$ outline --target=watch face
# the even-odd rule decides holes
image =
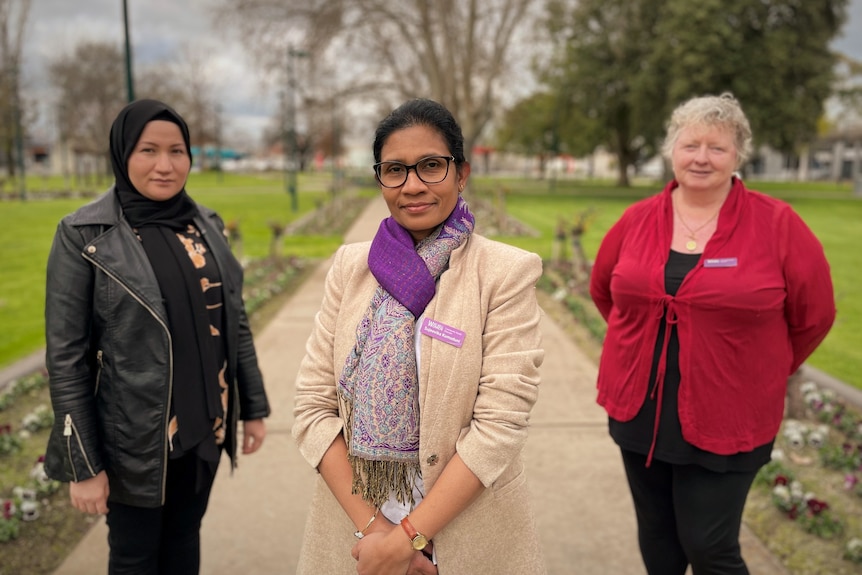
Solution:
[[[427,546],[428,542],[425,536],[421,534],[417,533],[417,535],[412,539],[412,545],[414,549],[420,551]]]

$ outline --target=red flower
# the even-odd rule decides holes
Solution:
[[[45,461],[45,454],[41,455],[37,458],[37,463],[44,463]]]
[[[776,476],[774,481],[774,485],[788,485],[789,482],[787,477],[780,474]]]
[[[795,503],[790,509],[788,512],[788,516],[791,520],[795,520],[797,518],[798,514],[798,507]]]
[[[12,502],[9,500],[4,500],[3,503],[3,518],[8,521],[12,515]]]
[[[807,501],[808,508],[813,515],[817,515],[829,508],[828,504],[824,501],[817,500],[813,498]]]

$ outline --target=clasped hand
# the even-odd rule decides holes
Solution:
[[[353,546],[351,553],[352,557],[357,561],[357,574],[362,575],[438,575],[437,568],[429,558],[420,551],[413,550],[405,536],[389,524],[386,531],[379,529],[368,533]]]

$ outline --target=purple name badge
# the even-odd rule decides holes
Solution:
[[[738,261],[736,257],[731,257],[729,258],[711,258],[704,260],[704,267],[709,268],[718,268],[737,267]]]
[[[459,348],[462,346],[465,338],[465,332],[437,321],[425,318],[420,329],[420,333],[439,340]]]

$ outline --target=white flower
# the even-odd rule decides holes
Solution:
[[[788,442],[792,448],[796,449],[800,449],[805,446],[805,441],[802,433],[797,430],[790,430],[785,432],[785,436]]]
[[[787,486],[779,484],[774,487],[772,491],[774,496],[784,503],[789,503],[791,498],[791,493]]]
[[[31,469],[30,474],[31,478],[43,483],[47,482],[49,479],[44,469],[44,463],[39,462]]]
[[[784,451],[778,448],[774,448],[771,453],[771,460],[776,461],[783,461],[785,460],[785,456]]]
[[[797,499],[801,499],[803,496],[803,488],[802,484],[797,480],[793,480],[790,485],[790,493],[793,498]]]
[[[825,440],[825,436],[819,431],[814,431],[809,434],[808,439],[808,444],[812,447],[818,449],[822,447]]]
[[[800,390],[804,395],[813,391],[817,391],[818,388],[815,382],[810,381],[806,381],[800,385]]]
[[[37,501],[24,501],[21,505],[22,519],[25,521],[33,521],[39,517],[39,513],[38,509],[39,505]]]
[[[21,491],[20,498],[24,501],[29,501],[34,502],[37,498],[37,493],[35,489],[29,488],[23,488]]]

